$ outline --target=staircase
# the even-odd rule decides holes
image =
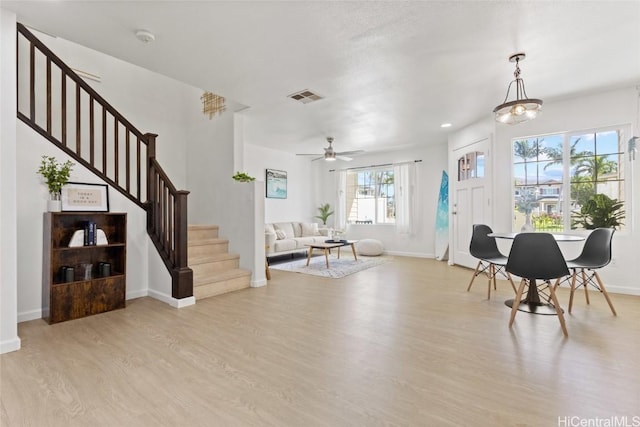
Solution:
[[[38,39],[23,24],[17,24],[18,86],[18,118],[61,150],[141,208],[147,212],[147,232],[171,276],[172,282],[171,297],[178,299],[194,297],[200,299],[250,286],[251,272],[239,268],[239,255],[228,254],[228,241],[219,239],[217,226],[187,225],[187,191],[177,190],[156,159],[156,134],[142,133]]]
[[[188,225],[188,264],[193,272],[193,294],[196,300],[250,287],[251,275],[250,271],[239,268],[239,255],[228,253],[228,240],[220,239],[218,235],[218,225]]]

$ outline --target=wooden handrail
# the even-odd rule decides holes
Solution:
[[[156,134],[142,133],[38,39],[23,25],[18,23],[18,114],[19,119],[147,212],[147,231],[172,277],[172,297],[179,299],[193,296],[193,274],[187,264],[187,196],[190,192],[177,190],[156,159]],[[21,54],[20,45],[28,42],[27,56]],[[20,77],[28,75],[28,84],[23,89]],[[54,78],[60,76],[59,91],[55,88]],[[41,57],[45,59],[43,69],[38,68]],[[26,74],[21,71],[26,61]],[[44,86],[44,93],[38,90]],[[26,99],[26,107],[21,101]]]

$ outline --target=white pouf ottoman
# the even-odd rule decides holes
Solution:
[[[367,256],[380,256],[383,252],[383,245],[381,241],[374,239],[365,239],[359,240],[356,245],[357,251],[360,255]]]

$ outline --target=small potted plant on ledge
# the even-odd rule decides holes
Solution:
[[[314,217],[320,219],[323,223],[323,225],[326,225],[327,219],[335,212],[331,210],[330,204],[326,203],[317,208],[319,209],[320,215]]]
[[[252,177],[247,174],[243,172],[242,172],[237,171],[236,174],[231,177],[236,181],[241,182],[251,182],[255,180],[255,177]]]
[[[57,212],[61,211],[61,190],[64,185],[68,183],[72,168],[75,164],[69,160],[63,163],[59,163],[54,156],[42,156],[41,164],[37,172],[38,174],[42,175],[48,188],[50,195],[47,205],[49,212]]]

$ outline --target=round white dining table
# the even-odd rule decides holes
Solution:
[[[536,283],[536,279],[528,278],[529,282],[529,286],[525,298],[520,301],[518,308],[519,311],[542,315],[558,315],[555,309],[550,303],[541,301]],[[548,233],[553,235],[554,239],[558,242],[577,242],[586,240],[584,236],[558,233]],[[494,232],[487,235],[490,237],[513,240],[520,233],[516,232]],[[514,303],[514,299],[509,299],[504,302],[508,307],[512,307]]]

